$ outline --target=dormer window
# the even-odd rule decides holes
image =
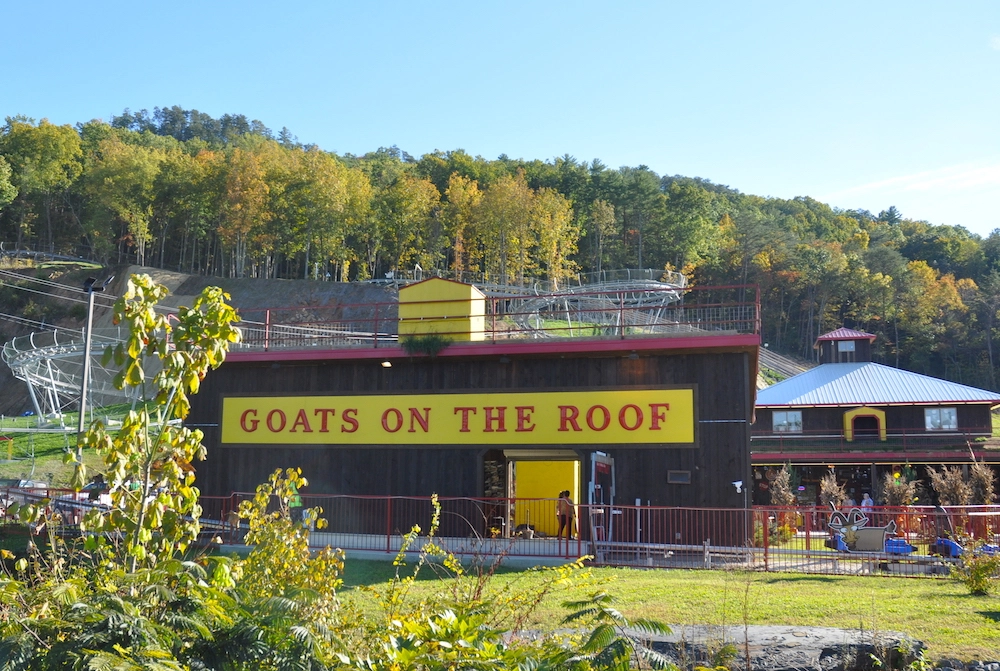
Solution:
[[[957,414],[957,408],[941,407],[943,408],[925,408],[925,426],[927,431],[954,431],[958,429]]]
[[[773,431],[776,433],[802,433],[802,412],[799,410],[788,410],[786,411],[773,411]]]

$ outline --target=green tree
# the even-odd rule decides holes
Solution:
[[[9,165],[4,158],[0,155],[0,210],[8,204],[13,201],[17,194],[17,188],[11,182],[12,171]]]
[[[632,267],[663,266],[665,261],[662,249],[658,247],[655,234],[652,240],[648,239],[651,231],[658,230],[662,225],[665,212],[666,197],[661,189],[659,177],[645,166],[634,168],[623,168],[619,171],[622,175],[623,183],[622,201],[616,209],[621,212],[623,231],[622,245],[626,252],[626,260]]]
[[[111,436],[100,423],[92,428],[83,443],[103,455],[113,501],[111,511],[92,510],[80,527],[84,530],[124,532],[126,550],[132,571],[142,562],[154,563],[183,551],[197,537],[199,510],[192,463],[205,455],[201,432],[173,423],[187,416],[190,406],[188,394],[197,392],[206,373],[223,363],[229,344],[240,340],[236,312],[224,302],[227,297],[219,288],[209,288],[196,298],[191,308],[180,308],[173,323],[153,307],[167,295],[166,288],[153,282],[148,276],[133,276],[115,306],[115,323],[126,323],[129,340],[107,348],[105,364],[113,360],[120,370],[114,381],[118,388],[140,388],[142,398],[151,398],[152,404],[128,413],[116,438]],[[86,480],[84,466],[69,454],[68,459],[75,462],[75,485],[80,488]],[[106,536],[99,534],[88,537],[88,544],[97,548],[106,544]]]
[[[225,302],[226,297],[218,288],[207,288],[189,308],[181,308],[172,322],[154,310],[167,291],[147,276],[133,276],[115,307],[115,319],[128,327],[128,340],[105,353],[121,368],[115,381],[118,386],[138,388],[150,402],[130,412],[115,435],[97,421],[80,440],[102,455],[112,494],[111,508],[89,510],[80,526],[85,538],[82,551],[72,549],[57,531],[61,516],[48,508],[48,501],[7,510],[48,533],[47,551],[31,544],[29,557],[16,562],[14,574],[0,578],[0,657],[10,669],[101,668],[190,669],[185,660],[196,641],[212,637],[212,630],[224,626],[236,604],[224,591],[234,585],[227,560],[193,563],[183,556],[199,532],[198,490],[194,486],[193,460],[204,456],[201,432],[180,425],[189,408],[188,393],[196,393],[205,373],[223,362],[229,344],[239,339],[235,313]],[[81,486],[87,473],[71,452],[66,459],[75,464],[75,484]]]
[[[344,247],[349,228],[349,169],[333,156],[314,148],[307,151],[297,149],[276,151],[275,160],[284,164],[281,189],[274,189],[273,170],[269,176],[274,216],[273,229],[283,251],[290,256],[299,255],[302,261],[302,278],[316,277],[327,272],[329,262],[335,251]]]
[[[478,219],[481,215],[480,207],[483,195],[476,181],[455,172],[450,176],[445,193],[447,200],[444,204],[442,215],[453,242],[451,269],[460,275],[464,270],[477,270],[470,258],[468,250],[470,233],[478,227]]]
[[[268,197],[271,188],[265,179],[265,171],[260,158],[256,153],[236,147],[228,158],[223,207],[223,214],[218,233],[221,238],[229,247],[231,254],[230,274],[235,277],[246,277],[247,264],[252,244],[266,235],[265,225],[269,222]]]
[[[997,317],[1000,312],[1000,272],[993,268],[983,279],[976,292],[973,300],[981,316],[986,344],[989,369],[989,381],[991,388],[996,389],[996,363],[993,348],[994,333],[997,323]]]
[[[155,180],[151,222],[158,249],[158,267],[168,267],[175,264],[178,269],[186,268],[193,272],[198,268],[199,248],[205,245],[209,232],[213,231],[219,220],[222,191],[222,179],[225,173],[224,155],[204,149],[193,154],[178,147],[166,152]]]
[[[154,186],[165,156],[163,151],[124,142],[116,134],[99,142],[92,157],[88,161],[85,190],[91,205],[121,223],[121,230],[118,237],[119,262],[126,248],[132,248],[137,256],[137,264],[146,265],[146,246],[152,239],[150,228],[155,194]]]
[[[486,280],[502,283],[523,283],[533,268],[533,259],[530,253],[535,243],[531,225],[534,195],[527,183],[523,173],[514,176],[503,175],[484,192],[480,209],[481,214],[470,237],[475,240],[475,245],[469,247],[470,261],[481,268]]]
[[[664,260],[678,270],[695,265],[715,252],[717,231],[715,224],[721,214],[716,198],[707,190],[689,181],[674,180],[668,187],[663,224],[655,232],[656,244]]]
[[[606,242],[615,232],[616,216],[614,208],[611,204],[603,200],[597,199],[591,205],[588,217],[587,235],[591,240],[591,247],[593,251],[593,268],[599,275],[603,269],[604,250]]]
[[[569,201],[553,189],[543,188],[535,195],[533,223],[537,242],[537,254],[539,261],[554,289],[558,289],[564,279],[574,274],[578,266],[570,258],[576,252],[579,238],[579,229],[575,223],[572,208]]]
[[[378,212],[383,231],[382,242],[391,269],[398,272],[412,261],[418,259],[428,265],[428,270],[438,265],[443,256],[445,245],[441,245],[443,238],[439,231],[435,231],[433,214],[439,203],[440,195],[434,185],[429,180],[403,174],[387,188],[376,194],[374,206]]]
[[[31,223],[40,209],[45,218],[47,244],[51,251],[53,245],[52,207],[56,197],[70,187],[82,172],[80,137],[69,125],[57,126],[43,119],[36,125],[34,120],[23,117],[7,117],[5,126],[0,131],[0,152],[12,170],[11,182],[17,189],[19,194],[17,240],[19,246],[34,233]]]

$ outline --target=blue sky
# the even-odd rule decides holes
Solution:
[[[613,167],[644,164],[659,173],[697,176],[765,197],[811,196],[835,206],[880,211],[894,204],[905,216],[938,224],[958,224],[984,236],[1000,226],[996,197],[1000,191],[1000,3],[992,2],[562,2],[211,2],[2,2],[5,29],[0,46],[0,112],[71,123],[170,104],[211,114],[241,113],[331,151],[357,154],[394,144],[414,155],[461,148],[474,155],[548,159],[567,154],[586,161],[596,158]]]

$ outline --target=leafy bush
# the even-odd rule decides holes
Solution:
[[[404,351],[410,355],[420,354],[421,353],[430,356],[435,356],[448,346],[451,341],[447,336],[433,333],[422,335],[414,335],[401,338],[400,344]]]
[[[768,525],[767,544],[772,547],[786,543],[795,536],[796,530],[791,519],[789,519],[794,517],[794,512],[790,514],[779,514],[778,520],[769,520]],[[763,524],[759,520],[755,520],[754,525],[754,540],[753,542],[755,547],[764,547],[765,543]]]
[[[962,555],[960,563],[952,569],[952,576],[964,584],[972,595],[987,595],[995,588],[1000,572],[1000,555],[984,552],[982,542],[971,544]]]

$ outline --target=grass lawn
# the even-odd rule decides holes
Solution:
[[[77,435],[75,430],[78,425],[78,413],[70,412],[63,417],[63,423],[72,430],[67,433],[47,433],[3,432],[6,428],[38,428],[37,416],[21,417],[0,417],[0,436],[12,437],[12,442],[0,441],[0,479],[11,478],[41,481],[53,487],[68,487],[72,477],[72,468],[62,462],[66,448],[75,449]],[[106,422],[120,421],[131,407],[128,403],[99,409],[95,413],[95,418]],[[90,473],[103,471],[103,461],[92,450],[84,451],[84,461]],[[8,460],[8,451],[13,458]]]
[[[741,625],[746,611],[749,624],[799,625],[902,632],[925,642],[929,659],[998,660],[1000,651],[1000,596],[972,597],[962,584],[949,579],[821,576],[724,571],[651,570],[593,568],[593,577],[607,583],[601,587],[616,596],[619,608],[628,618],[649,617],[679,627],[696,624]],[[345,569],[343,596],[363,608],[373,608],[369,595],[352,588],[388,580],[395,569],[387,562],[348,559]],[[558,627],[565,612],[560,606],[561,601],[576,598],[596,588],[590,587],[571,593],[551,596],[542,603],[532,623],[539,628]],[[539,578],[534,571],[505,571],[494,578],[499,586],[515,581],[522,588]],[[445,588],[426,570],[414,588],[413,597],[426,597]]]

